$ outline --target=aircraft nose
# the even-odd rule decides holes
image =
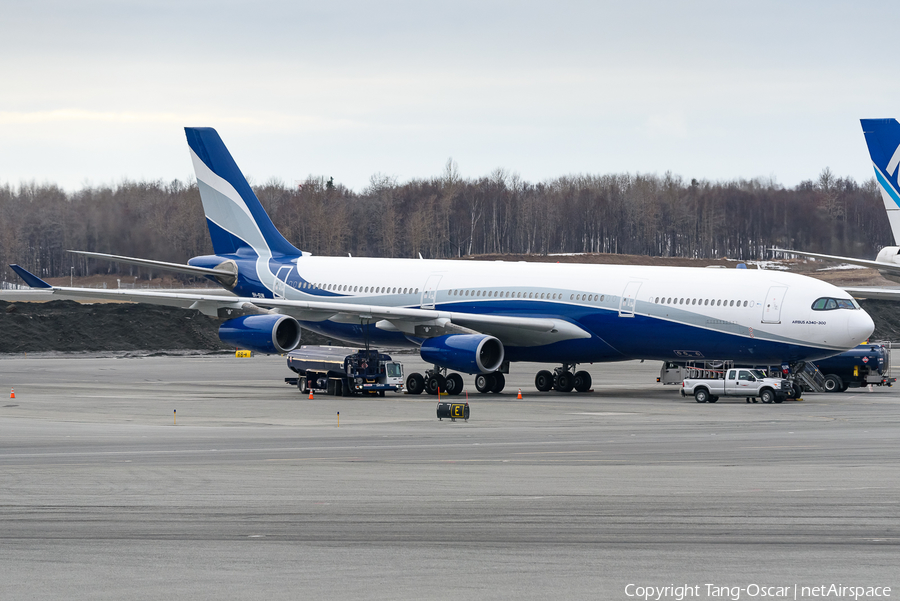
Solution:
[[[851,316],[848,322],[848,334],[850,339],[854,346],[865,342],[871,335],[874,331],[874,322],[869,314],[863,310],[850,311]]]

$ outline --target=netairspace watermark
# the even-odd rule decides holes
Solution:
[[[630,583],[625,588],[625,597],[650,601],[683,601],[695,599],[726,599],[732,601],[738,601],[750,599],[786,599],[795,601],[801,599],[851,599],[855,601],[871,599],[883,599],[891,597],[892,587],[878,586],[851,586],[840,584],[823,584],[810,586],[794,584],[786,585],[769,585],[752,583],[742,586],[729,586],[710,583],[687,585],[648,586]]]

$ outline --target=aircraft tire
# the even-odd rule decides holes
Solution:
[[[710,395],[707,402],[710,403],[714,403],[718,401],[719,399],[719,397],[714,395]]]
[[[554,384],[554,389],[560,392],[571,392],[574,386],[574,376],[569,371],[562,371],[557,374]]]
[[[495,379],[493,374],[478,374],[475,379],[475,386],[477,391],[481,393],[486,393],[491,392],[495,384]]]
[[[429,395],[436,395],[442,391],[446,391],[446,378],[440,374],[434,374],[425,381],[425,392]]]
[[[422,375],[418,373],[412,373],[407,377],[406,387],[407,393],[417,395],[422,393],[425,387],[425,381]]]
[[[496,372],[492,374],[495,380],[494,385],[491,389],[491,392],[496,393],[501,393],[505,386],[505,377],[501,372]]]
[[[578,392],[587,392],[590,390],[592,383],[592,377],[587,371],[579,371],[574,374],[574,389]]]
[[[458,395],[463,390],[464,384],[463,378],[457,373],[450,373],[446,379],[446,392],[450,395]]]
[[[553,386],[553,374],[547,370],[542,370],[537,373],[535,379],[535,386],[538,391],[545,392],[549,391]]]
[[[825,390],[830,393],[839,392],[842,390],[843,385],[843,381],[838,375],[834,374],[830,374],[825,376],[824,385]]]

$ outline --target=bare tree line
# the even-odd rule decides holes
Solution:
[[[339,185],[329,186],[324,177],[311,177],[295,188],[274,179],[253,188],[278,229],[297,247],[315,254],[369,256],[445,258],[479,254],[617,253],[704,258],[762,259],[768,247],[775,246],[870,258],[884,245],[894,244],[874,178],[860,185],[850,178],[838,178],[829,169],[791,189],[760,179],[713,182],[643,174],[573,175],[533,184],[501,169],[481,178],[463,179],[451,160],[440,177],[403,182],[377,173],[359,194]],[[136,272],[136,268],[111,265],[65,253],[67,248],[182,262],[193,256],[212,253],[196,182],[127,182],[68,193],[53,184],[0,185],[0,280],[16,281],[7,263],[17,263],[45,278],[112,271]]]

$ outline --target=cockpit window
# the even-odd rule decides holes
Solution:
[[[823,311],[841,309],[858,309],[859,307],[855,301],[851,299],[819,298],[812,305],[812,310]]]

